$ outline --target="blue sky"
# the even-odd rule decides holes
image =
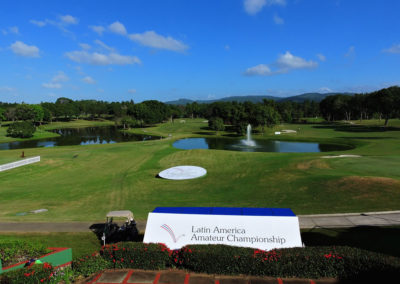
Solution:
[[[181,98],[198,99],[213,99],[227,96],[256,95],[290,96],[308,92],[365,92],[400,84],[400,1],[313,0],[158,0],[104,1],[100,0],[82,1],[33,1],[3,0],[0,4],[0,101],[36,103],[43,101],[53,101],[62,96],[74,99],[93,99],[110,101],[133,100],[137,102],[152,99],[167,101]]]

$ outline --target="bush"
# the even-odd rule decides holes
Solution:
[[[178,250],[172,251],[162,244],[127,243],[129,242],[104,246],[99,255],[93,255],[78,259],[73,262],[74,275],[80,274],[86,277],[101,270],[112,268],[164,269],[170,267],[175,267],[195,272],[214,274],[238,274],[277,277],[292,277],[313,279],[329,277],[353,281],[361,281],[361,283],[381,283],[392,278],[396,279],[400,278],[400,259],[398,258],[350,247],[313,247],[281,249],[266,251],[256,249],[218,245],[191,245]]]
[[[48,262],[43,264],[36,264],[32,266],[12,271],[5,273],[1,275],[0,284],[20,284],[22,283],[27,284],[47,283],[52,282],[54,273],[54,269]]]
[[[80,257],[73,260],[72,265],[73,270],[75,275],[81,275],[85,277],[87,277],[99,271],[107,269],[114,268],[114,267],[113,263],[106,259],[102,257],[97,253],[95,253],[89,256],[81,257]]]
[[[317,247],[295,248],[266,251],[220,245],[193,245],[181,249],[179,254],[182,267],[195,272],[203,272],[213,274],[241,274],[280,277],[288,277],[311,278],[332,277],[344,279],[362,279],[369,280],[379,276],[379,278],[392,276],[397,278],[400,277],[400,259],[355,248],[345,247]]]
[[[0,241],[0,255],[3,267],[5,267],[23,261],[33,258],[39,257],[49,252],[51,252],[42,244],[36,243],[32,244],[25,241],[17,240],[12,240],[8,241]]]
[[[35,126],[30,122],[26,121],[22,121],[24,122],[15,122],[9,125],[8,129],[7,130],[7,136],[10,136],[16,138],[28,138],[33,136],[33,134],[36,130]]]
[[[213,117],[208,120],[208,125],[210,129],[217,131],[223,131],[225,128],[224,123],[222,119],[218,117]]]
[[[113,263],[115,268],[129,268],[152,269],[165,269],[170,263],[170,256],[171,252],[168,248],[161,244],[149,244],[130,242],[122,243],[108,245],[102,249],[101,253],[105,259]]]

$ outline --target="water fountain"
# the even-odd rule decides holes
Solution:
[[[251,126],[252,125],[248,124],[247,129],[246,139],[241,141],[244,145],[251,147],[255,147],[256,146],[256,142],[255,141],[251,139]]]

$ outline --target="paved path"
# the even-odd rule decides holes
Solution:
[[[190,273],[184,271],[174,270],[153,271],[137,270],[132,270],[127,269],[123,270],[110,270],[102,272],[87,280],[82,282],[83,283],[97,284],[104,283],[145,284],[145,283],[160,284],[327,284],[340,283],[334,279],[315,280],[307,279],[284,279],[268,277],[233,276],[222,276],[202,274]]]
[[[299,215],[300,228],[304,229],[315,228],[338,228],[345,227],[368,226],[391,226],[400,225],[400,211],[388,211],[386,212],[352,213],[344,214],[332,214],[310,215]],[[67,222],[63,223],[27,222],[2,222],[0,225],[0,232],[88,232],[93,224],[92,222]],[[139,231],[144,232],[146,225],[146,221],[138,221],[137,223]]]

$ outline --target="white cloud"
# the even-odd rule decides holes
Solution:
[[[81,48],[87,50],[91,48],[92,47],[88,44],[84,43],[81,43],[79,44]]]
[[[106,29],[102,26],[89,26],[89,28],[93,30],[95,32],[101,36],[105,30]]]
[[[10,47],[13,52],[18,55],[28,57],[39,57],[39,48],[33,45],[30,46],[20,41],[16,41],[15,43],[11,44],[11,46]]]
[[[244,73],[246,75],[252,76],[257,75],[264,76],[268,76],[273,74],[271,70],[267,65],[263,64],[259,64],[259,65],[252,67],[248,68]]]
[[[318,89],[318,92],[323,93],[331,93],[334,91],[328,87],[322,87]]]
[[[0,92],[12,92],[16,91],[16,89],[12,87],[6,86],[1,86],[0,88]]]
[[[284,54],[279,55],[277,60],[270,65],[260,64],[256,66],[248,68],[244,73],[244,75],[255,76],[253,75],[267,76],[286,73],[296,69],[305,69],[314,68],[318,66],[317,62],[310,60],[308,61],[300,57],[294,56],[288,51]],[[275,69],[271,71],[271,65],[275,67]]]
[[[83,78],[82,81],[88,84],[96,84],[96,82],[92,77],[88,76],[87,76]]]
[[[121,65],[136,64],[140,64],[141,62],[139,58],[135,56],[128,56],[122,55],[115,53],[104,54],[96,52],[90,53],[86,51],[72,51],[64,54],[70,59],[75,62],[81,63],[85,63],[93,65]]]
[[[32,20],[30,20],[30,24],[31,23],[39,27],[43,27],[47,25],[48,24],[44,21]]]
[[[63,71],[59,71],[52,79],[52,82],[65,82],[69,80],[69,78]]]
[[[136,89],[130,89],[129,88],[128,93],[133,94],[137,92]]]
[[[62,16],[59,16],[59,17],[61,21],[64,25],[77,24],[78,24],[79,20],[77,18],[70,15],[66,15]]]
[[[253,15],[259,12],[263,9],[264,6],[277,5],[285,5],[287,1],[283,0],[244,0],[244,5],[245,11],[249,14]]]
[[[124,25],[118,21],[116,21],[108,26],[108,28],[111,32],[122,35],[126,35],[127,33],[127,31]]]
[[[275,24],[279,25],[283,25],[284,23],[284,19],[280,17],[276,14],[275,14],[273,18],[273,19],[275,23]]]
[[[111,52],[111,51],[115,51],[115,49],[107,45],[103,42],[99,40],[96,40],[93,42],[105,49]]]
[[[132,40],[138,42],[142,45],[160,49],[165,49],[173,51],[182,52],[189,48],[189,47],[182,42],[171,37],[170,36],[166,37],[160,35],[153,31],[146,31],[146,32],[139,34],[130,34],[129,37]]]
[[[4,35],[11,34],[17,34],[18,36],[19,32],[19,28],[17,26],[14,26],[10,27],[6,28],[8,29],[3,29],[2,32]]]
[[[44,83],[43,82],[42,87],[50,89],[59,89],[63,86],[59,83],[56,83],[50,82],[48,83]]]
[[[348,50],[345,54],[344,56],[347,57],[353,57],[355,54],[355,48],[354,46],[350,46]]]
[[[9,27],[9,29],[10,33],[19,34],[19,28],[16,26],[12,26],[14,27]]]
[[[42,83],[42,87],[49,89],[58,89],[62,88],[62,84],[59,83],[64,82],[65,82],[69,80],[69,77],[62,71],[57,71],[59,72],[55,75],[53,77],[51,81],[47,83]]]
[[[395,54],[400,54],[400,44],[395,44],[393,45],[389,48],[388,49],[384,49],[383,52]]]
[[[279,56],[277,63],[281,71],[285,72],[286,70],[288,71],[294,69],[314,68],[318,66],[318,63],[313,61],[307,61],[303,58],[292,55],[288,50],[285,54]]]
[[[315,56],[317,56],[319,60],[323,62],[326,61],[326,56],[325,56],[322,54],[318,54]]]

